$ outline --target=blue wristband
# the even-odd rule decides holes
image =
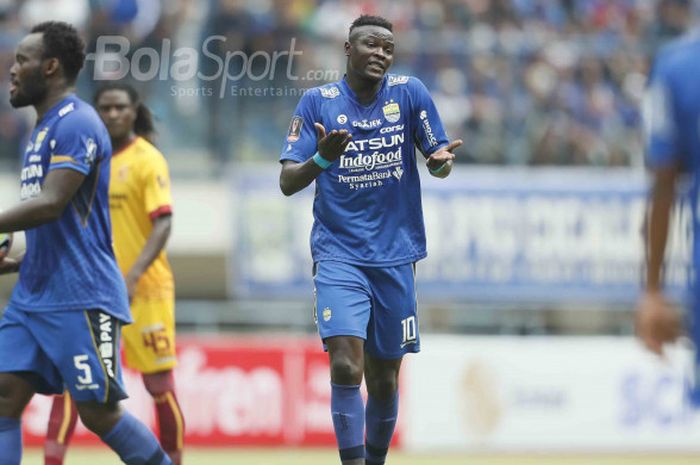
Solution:
[[[329,161],[324,158],[317,152],[318,153],[314,154],[312,158],[315,163],[324,170],[328,168],[333,162]]]

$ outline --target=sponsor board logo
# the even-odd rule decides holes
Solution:
[[[466,427],[474,434],[483,438],[494,433],[503,421],[505,406],[498,393],[499,381],[496,375],[489,367],[479,360],[474,360],[464,367],[461,381],[460,412]]]

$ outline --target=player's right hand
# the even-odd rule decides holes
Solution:
[[[675,342],[681,334],[682,330],[682,322],[680,312],[667,302],[662,293],[658,292],[646,292],[641,298],[637,306],[635,324],[636,333],[639,338],[647,349],[659,355],[663,355],[663,344]]]
[[[9,257],[6,257],[0,260],[0,275],[8,274],[20,271],[19,268],[20,261]]]
[[[327,134],[324,126],[319,123],[314,123],[317,131],[318,141],[317,140],[318,153],[325,159],[329,161],[334,161],[342,155],[353,136],[346,129],[334,130]]]

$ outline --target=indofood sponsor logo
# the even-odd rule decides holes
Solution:
[[[402,149],[401,145],[405,139],[404,133],[374,138],[349,142],[346,152],[361,152],[356,155],[342,155],[340,158],[340,168],[371,171],[380,168],[392,166],[402,161]],[[379,150],[397,147],[395,150],[381,151]],[[373,150],[373,153],[360,153],[366,150]]]
[[[384,153],[375,151],[371,154],[360,155],[352,157],[341,156],[340,167],[348,169],[355,168],[361,168],[367,171],[371,171],[380,168],[402,161],[402,155],[401,146],[397,150]]]

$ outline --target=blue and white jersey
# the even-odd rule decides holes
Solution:
[[[54,169],[72,169],[85,175],[84,181],[58,220],[25,231],[27,248],[19,273],[19,278],[11,296],[10,305],[22,310],[33,312],[100,309],[124,321],[130,321],[128,302],[125,285],[113,253],[108,197],[110,175],[111,145],[107,130],[94,109],[74,95],[70,95],[49,110],[36,125],[24,155],[20,193],[22,202],[40,195],[46,175]]]
[[[317,133],[314,123],[321,123],[327,131],[347,129],[353,136],[343,155],[317,177],[314,205],[314,223],[311,236],[311,248],[314,261],[332,260],[363,266],[394,266],[414,262],[427,256],[419,177],[415,147],[419,149],[426,157],[447,144],[448,140],[436,108],[425,86],[415,77],[386,75],[374,101],[368,105],[361,105],[345,80],[310,89],[301,99],[295,111],[280,159],[305,162],[317,152]]]

